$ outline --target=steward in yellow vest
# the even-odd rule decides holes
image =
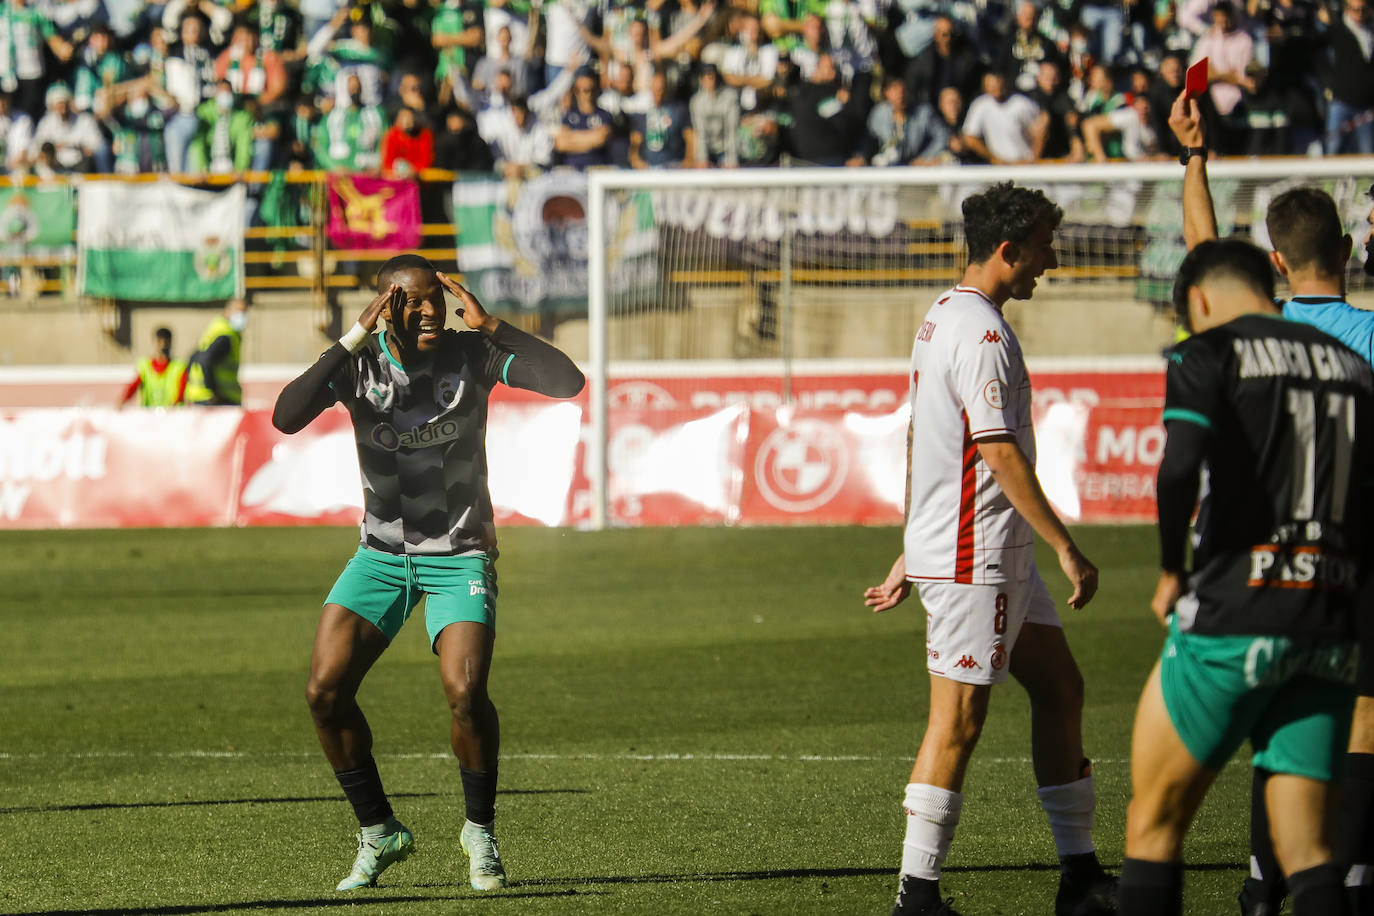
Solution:
[[[167,327],[159,327],[155,333],[156,348],[155,355],[140,359],[137,364],[137,376],[125,390],[119,406],[125,406],[137,393],[141,407],[166,407],[181,404],[187,364],[183,361],[171,359],[172,333]]]
[[[233,299],[226,308],[225,314],[214,319],[202,336],[188,366],[185,403],[197,405],[240,405],[243,399],[238,377],[242,335],[242,331],[246,324],[246,310],[243,301]]]

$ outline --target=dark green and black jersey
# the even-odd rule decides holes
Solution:
[[[1312,327],[1273,316],[1254,313],[1192,337],[1172,349],[1167,368],[1164,419],[1172,439],[1194,436],[1201,427],[1202,498],[1194,535],[1192,594],[1178,604],[1181,627],[1200,633],[1326,636],[1349,636],[1368,518],[1363,514],[1374,472],[1374,382],[1369,364],[1336,339]],[[1161,469],[1161,535],[1163,539],[1166,493]]]

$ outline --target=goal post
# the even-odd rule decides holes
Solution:
[[[960,203],[993,183],[1009,180],[1044,190],[1066,213],[1056,240],[1060,267],[1042,278],[1033,304],[1009,303],[1008,317],[1034,356],[1143,356],[1170,342],[1169,290],[1184,254],[1181,199],[1183,171],[1176,162],[1006,167],[843,168],[592,171],[588,177],[587,213],[588,288],[587,347],[590,423],[586,470],[592,492],[589,523],[595,529],[615,523],[609,474],[613,390],[635,411],[717,398],[721,393],[772,405],[796,401],[795,378],[881,371],[904,376],[916,322],[938,292],[957,282],[966,261]],[[1271,199],[1291,187],[1314,185],[1330,192],[1357,243],[1349,274],[1352,302],[1374,306],[1374,286],[1360,270],[1374,171],[1374,156],[1216,161],[1208,167],[1220,233],[1245,235],[1267,247],[1264,214]],[[728,379],[704,396],[692,382],[701,378]],[[616,387],[617,379],[652,380]]]

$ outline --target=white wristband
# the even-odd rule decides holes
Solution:
[[[369,335],[366,329],[359,324],[355,322],[352,328],[340,338],[339,343],[351,354],[356,353],[363,348]]]

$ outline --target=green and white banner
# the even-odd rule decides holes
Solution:
[[[69,252],[74,244],[75,218],[74,195],[69,185],[54,187],[32,187],[0,189],[0,254],[9,257],[59,255]]]
[[[457,264],[466,284],[486,307],[502,311],[540,311],[557,314],[585,314],[587,307],[587,177],[581,173],[554,170],[525,183],[486,176],[463,176],[453,188]],[[649,193],[639,192],[624,198],[609,198],[606,222],[610,238],[601,241],[608,249],[608,287],[620,300],[651,295],[657,284],[657,235]]]
[[[244,295],[243,243],[246,191],[241,183],[221,192],[195,190],[164,180],[151,184],[114,181],[87,181],[80,184],[78,194],[78,290],[86,296],[143,301],[200,302]]]

